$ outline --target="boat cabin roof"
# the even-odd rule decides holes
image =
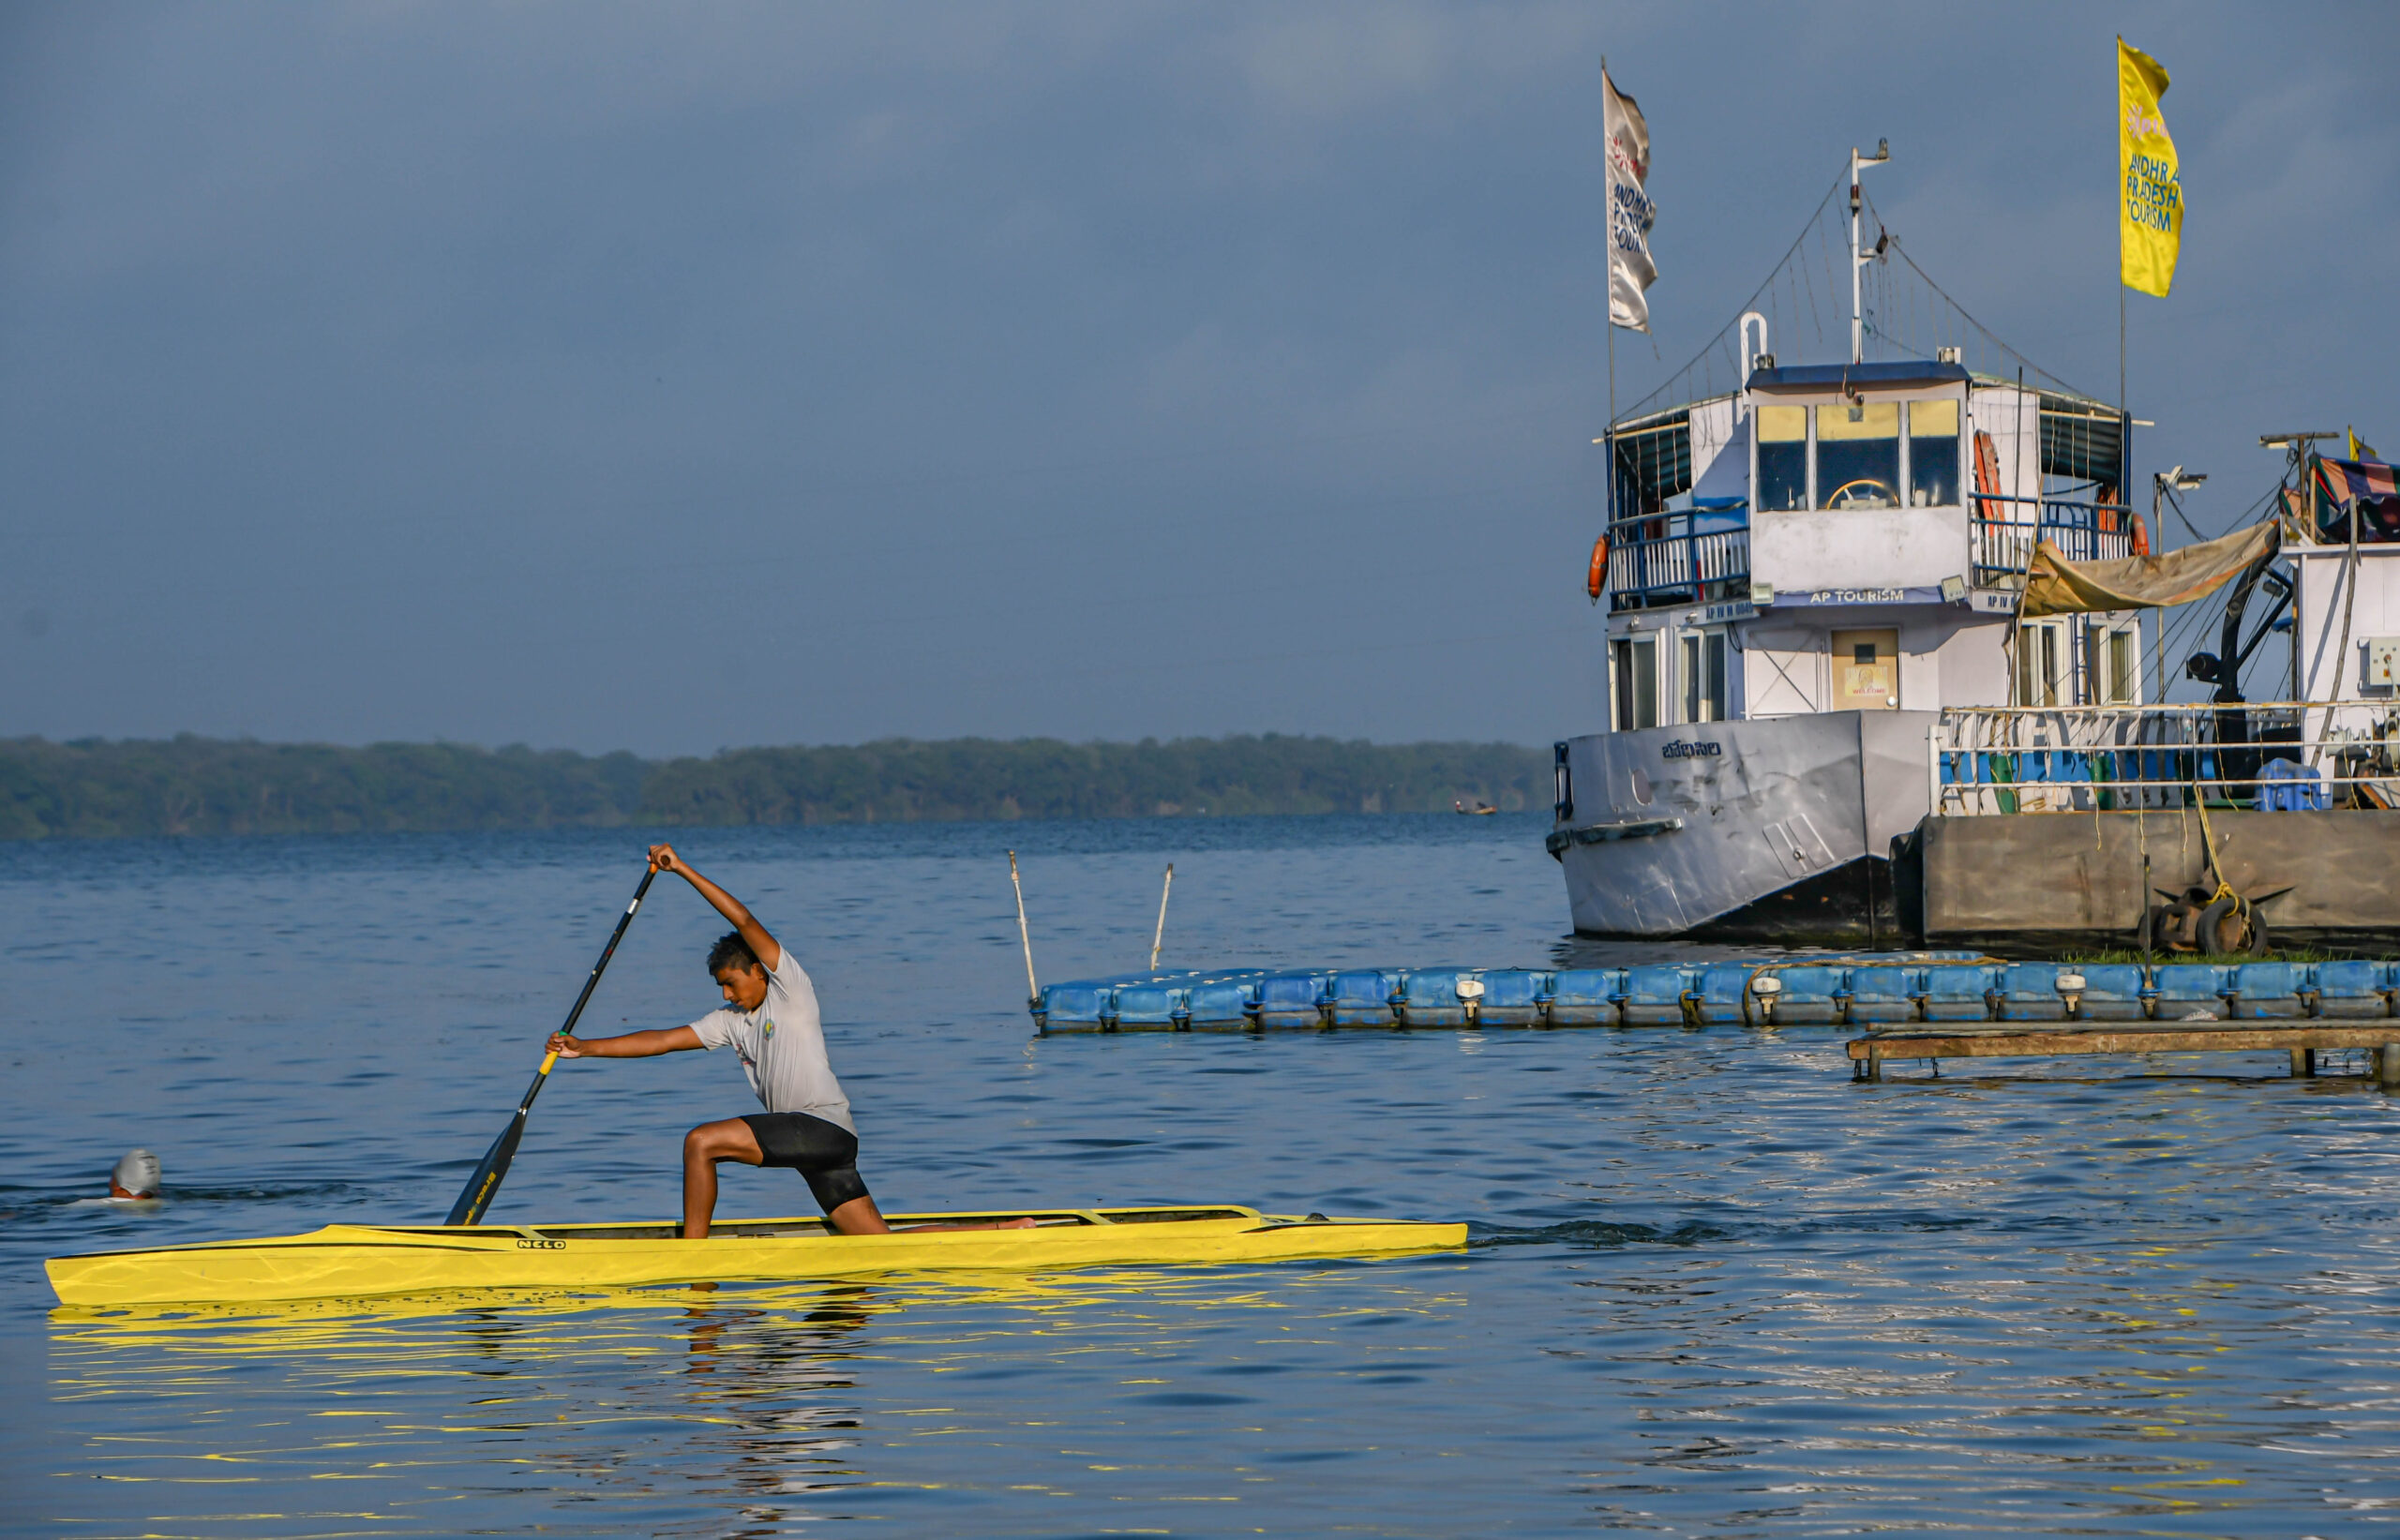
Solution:
[[[1965,383],[1972,376],[1959,365],[1929,361],[1901,361],[1866,364],[1806,365],[1755,368],[1745,382],[1748,391],[1770,393],[1840,391],[1850,387],[1892,388],[1917,388]]]

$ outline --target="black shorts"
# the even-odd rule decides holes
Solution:
[[[828,1215],[843,1204],[870,1195],[856,1169],[858,1141],[854,1133],[830,1121],[802,1113],[747,1114],[741,1119],[750,1127],[762,1154],[761,1165],[794,1168],[803,1175],[817,1202]]]

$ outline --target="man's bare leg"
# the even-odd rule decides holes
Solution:
[[[687,1132],[683,1148],[683,1238],[696,1239],[708,1237],[718,1189],[715,1166],[719,1160],[731,1159],[755,1166],[763,1164],[763,1154],[748,1123],[740,1117],[698,1126]]]
[[[698,1127],[688,1131],[684,1144],[682,1238],[707,1238],[717,1195],[716,1163],[727,1159],[756,1166],[765,1163],[754,1131],[745,1119],[734,1118]],[[831,1229],[841,1234],[869,1234],[892,1233],[869,1194],[836,1206],[827,1217]],[[979,1230],[1029,1228],[1036,1223],[1031,1218],[973,1223],[911,1226],[911,1230]]]
[[[832,1230],[843,1234],[892,1233],[892,1228],[881,1215],[871,1195],[862,1195],[838,1205],[828,1213],[827,1219]]]
[[[826,1217],[835,1233],[847,1234],[893,1233],[870,1194],[838,1205]],[[1037,1221],[1028,1217],[999,1220],[956,1223],[914,1224],[906,1228],[910,1232],[1019,1229],[1035,1227]]]

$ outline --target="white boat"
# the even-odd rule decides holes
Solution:
[[[1864,340],[1879,329],[1854,307],[1849,357],[1828,364],[1778,363],[1767,314],[1752,310],[1729,328],[1739,369],[1723,369],[1729,387],[1628,413],[1607,431],[1610,512],[1592,585],[1605,610],[1605,729],[1558,743],[1555,822],[1548,845],[1563,863],[1576,931],[1595,934],[1879,941],[1896,933],[1891,846],[1931,811],[1927,767],[1942,708],[2140,703],[2144,685],[2139,629],[2132,613],[2018,621],[2018,598],[2037,537],[2077,561],[2132,555],[2141,520],[2126,500],[2132,423],[2121,408],[2037,377],[1970,370],[1958,346],[1867,362]],[[1857,200],[1849,217],[1853,272],[1887,259],[1860,247]]]
[[[2199,482],[2178,468],[2153,475],[2150,519],[2131,503],[2133,417],[2034,370],[1971,321],[1884,236],[1863,250],[1853,151],[1849,222],[1851,327],[1847,358],[1829,364],[1778,364],[1764,311],[1748,311],[1668,386],[1609,427],[1609,514],[1588,586],[1604,607],[1604,728],[1558,742],[1552,853],[1563,864],[1575,929],[1585,934],[1868,943],[2163,934],[2156,900],[2251,894],[2284,934],[2332,938],[2400,934],[2400,909],[2382,876],[2400,849],[2400,501],[2392,468],[2350,443],[2348,460],[2317,452],[2332,433],[2269,435],[2260,443],[2288,452],[2285,490],[2257,525],[2148,563],[2162,503]],[[2223,590],[2222,613],[2179,672],[2215,688],[2205,704],[2163,705],[2168,660],[2144,646],[2138,608],[2190,603]],[[1908,273],[1878,276],[1886,309],[1926,312],[2009,368],[1973,369],[1955,344],[1913,354],[1865,311],[1859,276],[1898,260]],[[2016,814],[2115,814],[2067,824]],[[2330,815],[2275,824],[2296,808]],[[1893,355],[1868,362],[1867,336]],[[2258,651],[2280,630],[2291,645]]]

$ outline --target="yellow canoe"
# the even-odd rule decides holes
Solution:
[[[1265,1215],[1246,1206],[1212,1206],[890,1215],[895,1228],[1028,1217],[1035,1228],[1008,1230],[899,1229],[890,1235],[834,1235],[820,1218],[746,1219],[718,1223],[705,1241],[682,1241],[672,1223],[388,1227],[337,1224],[304,1234],[55,1258],[44,1264],[61,1304],[75,1306],[269,1301],[500,1288],[619,1287],[694,1282],[832,1278],[882,1273],[963,1270],[1027,1273],[1117,1264],[1184,1265],[1420,1252],[1460,1248],[1465,1241],[1464,1224]]]

